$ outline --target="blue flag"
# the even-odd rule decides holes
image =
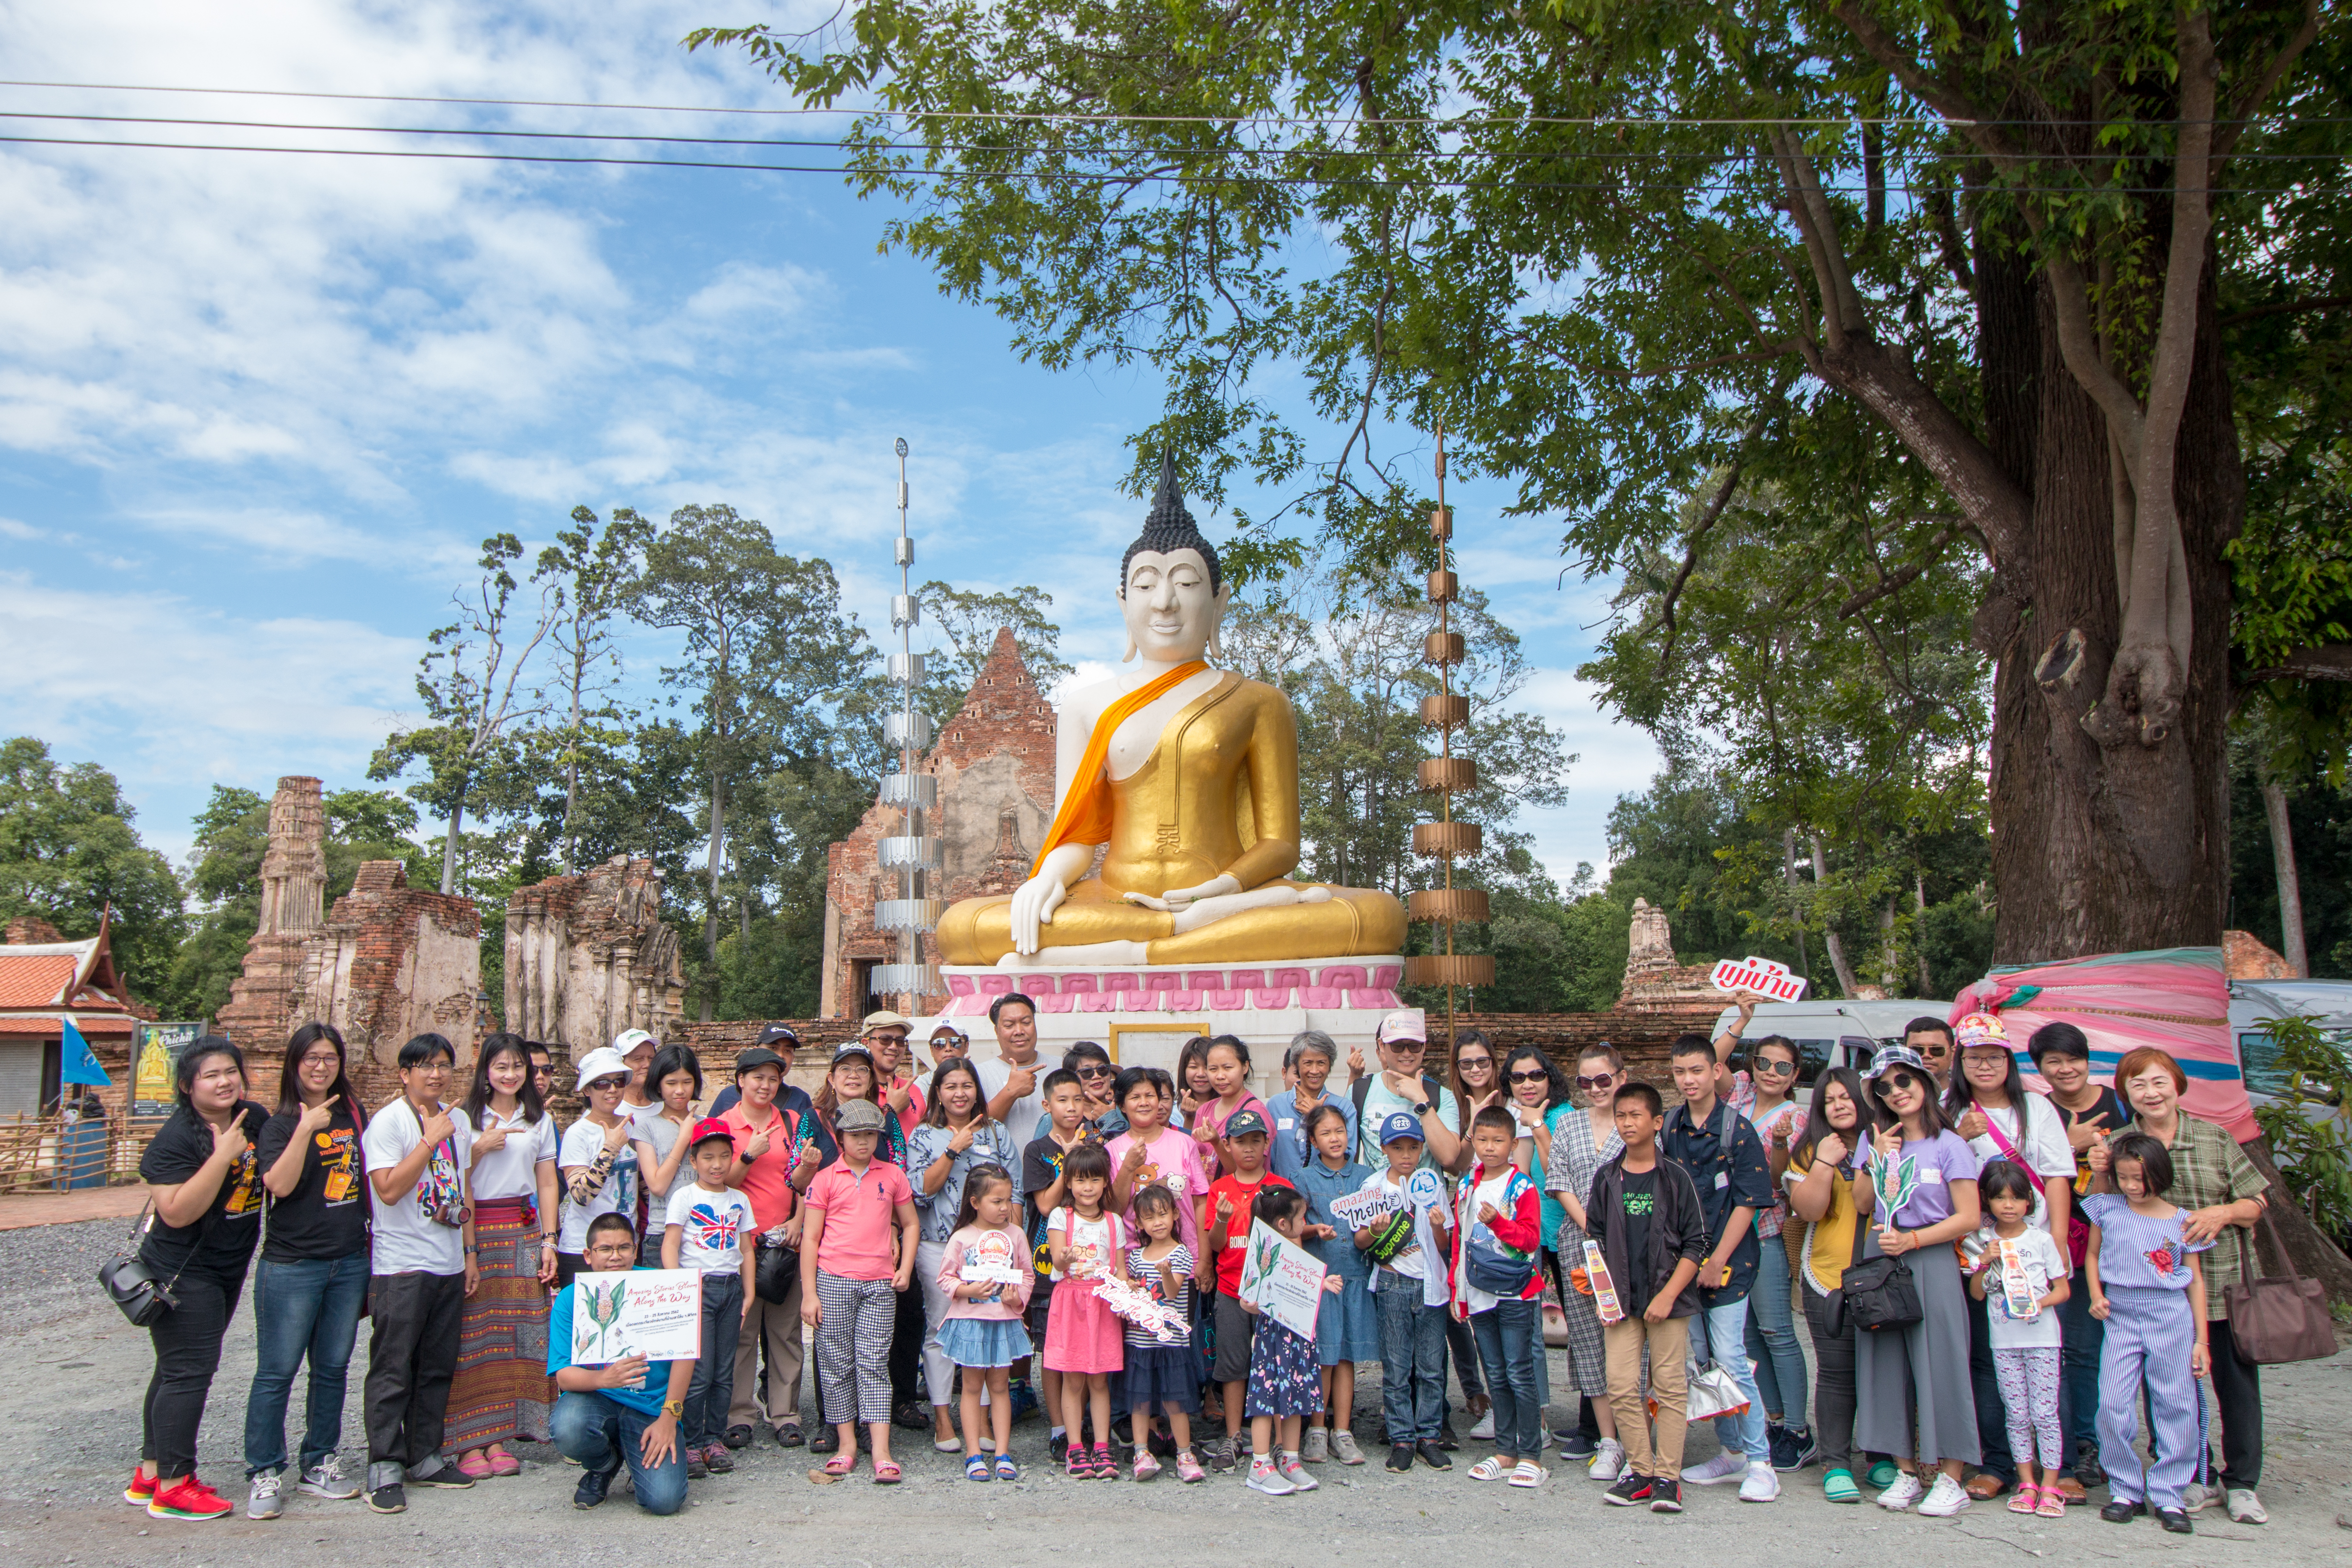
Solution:
[[[110,1085],[110,1080],[87,1041],[71,1019],[63,1019],[60,1081],[66,1084],[104,1087]]]

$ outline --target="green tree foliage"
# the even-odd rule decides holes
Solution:
[[[554,765],[564,784],[564,802],[560,835],[562,868],[568,872],[577,868],[578,802],[583,772],[596,772],[614,750],[627,744],[629,714],[611,698],[625,674],[615,641],[618,622],[635,592],[653,528],[632,509],[619,508],[601,535],[594,512],[579,505],[571,513],[573,528],[557,531],[556,542],[541,551],[533,578],[549,586],[555,616],[551,631],[553,679],[544,695],[557,719],[533,733],[540,754]]]
[[[2288,783],[2285,794],[2299,876],[2299,888],[2311,974],[2318,978],[2352,978],[2352,796],[2317,770]],[[2260,786],[2266,753],[2255,743],[2233,746],[2231,782],[2231,868],[2229,926],[2248,931],[2277,952],[2285,952],[2273,846]]]
[[[166,858],[142,844],[133,826],[135,813],[113,774],[93,763],[60,764],[38,739],[18,736],[0,744],[0,922],[26,913],[46,919],[69,940],[94,936],[106,909],[113,909],[110,945],[126,983],[142,998],[165,995],[173,953],[184,931],[180,881]]]
[[[1049,693],[1073,668],[1058,655],[1059,628],[1046,614],[1054,603],[1051,594],[1026,584],[1003,593],[982,594],[932,579],[917,590],[927,626],[944,639],[945,647],[932,643],[923,705],[942,727],[956,716],[992,648],[1000,629],[1009,629],[1029,674],[1041,693]]]

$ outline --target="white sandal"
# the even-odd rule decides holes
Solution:
[[[1521,1459],[1509,1476],[1509,1484],[1514,1487],[1530,1489],[1538,1488],[1545,1478],[1545,1470],[1532,1459]]]
[[[1500,1478],[1505,1472],[1505,1466],[1496,1457],[1490,1457],[1475,1463],[1467,1472],[1468,1478],[1475,1481],[1488,1481]]]

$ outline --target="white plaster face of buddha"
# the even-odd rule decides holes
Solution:
[[[1207,564],[1198,551],[1187,547],[1170,553],[1141,551],[1129,562],[1121,607],[1129,636],[1126,660],[1139,655],[1153,663],[1178,664],[1218,653],[1216,635],[1232,591],[1229,581],[1212,592]]]

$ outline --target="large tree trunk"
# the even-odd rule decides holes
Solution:
[[[462,800],[452,807],[445,838],[443,868],[439,890],[445,894],[454,894],[457,845],[462,817]]]
[[[2030,317],[2014,297],[1979,297],[1987,396],[2012,397],[2020,367],[2032,362],[2037,390],[2030,453],[2034,519],[2031,554],[2014,578],[2031,598],[2003,600],[2000,586],[1979,626],[1997,652],[1990,803],[1998,909],[1995,959],[2004,963],[2045,961],[2112,951],[2220,943],[2228,888],[2225,722],[2231,578],[2221,548],[2238,531],[2243,507],[2242,479],[2209,282],[2202,293],[2198,353],[2181,428],[2176,490],[2187,555],[2194,637],[2179,724],[2154,748],[2129,740],[2104,749],[2081,722],[2103,695],[2120,626],[2106,438],[2096,409],[2061,361],[2046,289],[2038,289]],[[2003,459],[2024,457],[2012,428]],[[2002,421],[1988,418],[1999,449]]]
[[[1841,938],[1830,921],[1824,918],[1824,943],[1843,995],[1850,999],[1859,995],[1859,986],[1843,950]],[[1811,832],[1810,836],[1814,879],[1817,887],[1824,880],[1828,872],[1826,850],[1819,832]]]
[[[2272,845],[2280,910],[2284,955],[2296,978],[2308,978],[2310,974],[2293,834],[2286,798],[2282,785],[2267,778],[2261,784]]]

